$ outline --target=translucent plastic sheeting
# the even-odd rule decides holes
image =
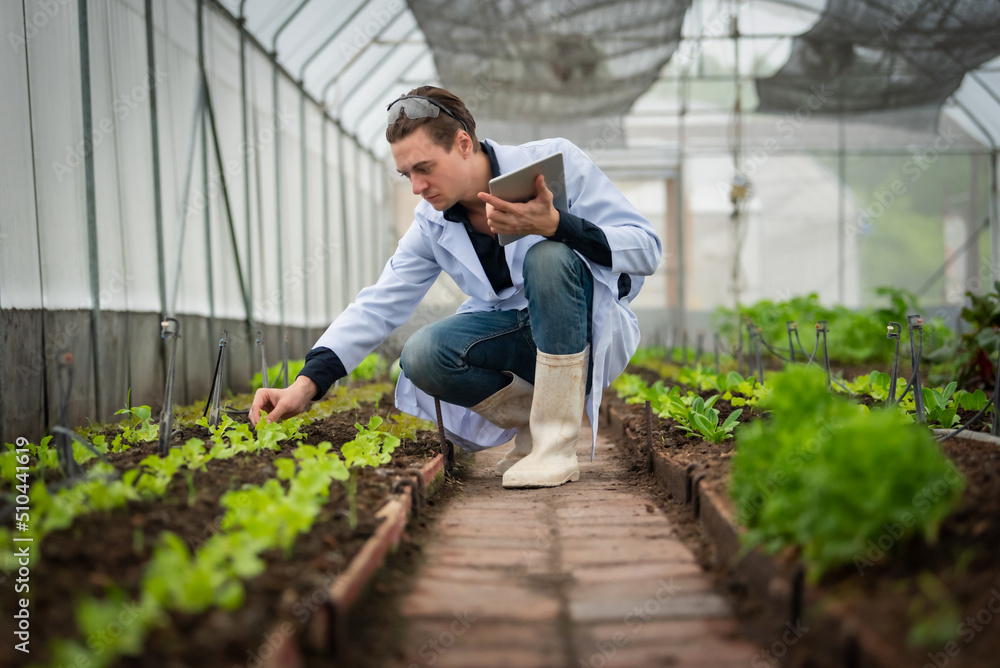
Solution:
[[[1000,114],[997,109],[1000,105],[1000,58],[996,58],[977,70],[967,75],[951,100],[944,110],[957,121],[961,123],[964,129],[979,142],[994,149],[1000,146]]]
[[[5,308],[38,308],[42,301],[42,287],[35,204],[35,172],[33,166],[31,127],[25,45],[16,40],[14,44],[5,44],[0,62],[0,90],[5,91],[4,122],[0,124],[0,155],[4,156],[0,163],[0,205],[4,213],[0,218],[0,307]],[[16,35],[23,35],[23,16],[20,3],[0,3],[0,26]]]
[[[91,3],[89,15],[94,137],[101,136],[101,142],[94,151],[100,281],[99,301],[101,310],[158,312],[160,303],[153,185],[150,168],[152,158],[149,104],[150,91],[170,75],[162,68],[151,77],[147,71],[144,16],[128,4],[111,0]]]
[[[16,45],[5,45],[3,59],[17,67],[4,66],[5,115],[0,133],[21,135],[24,139],[4,139],[5,146],[15,146],[22,141],[33,141],[33,155],[21,162],[4,159],[8,169],[19,169],[20,173],[8,174],[13,185],[3,203],[4,210],[23,217],[12,220],[11,234],[17,239],[8,241],[19,249],[39,244],[34,256],[40,262],[41,296],[31,276],[20,279],[21,269],[14,270],[11,282],[4,281],[3,295],[4,305],[56,309],[88,309],[92,306],[85,199],[86,195],[83,161],[83,129],[80,90],[78,20],[75,3],[60,4],[55,12],[46,12],[42,2],[27,2],[24,14],[29,17],[26,31],[20,3],[4,3],[4,26],[28,39]],[[13,261],[13,267],[23,267],[26,275],[34,261],[28,256]],[[26,62],[20,53],[27,53],[30,75],[26,88],[22,77]],[[25,111],[30,98],[30,122],[16,110]],[[5,110],[16,100],[13,112],[9,117]],[[33,199],[37,204],[34,217],[30,217]]]
[[[686,161],[687,205],[692,221],[688,242],[688,309],[711,310],[720,305],[732,305],[735,299],[732,269],[737,248],[741,259],[735,283],[741,302],[750,303],[762,299],[782,300],[794,295],[816,291],[824,302],[857,306],[860,301],[856,246],[845,243],[842,255],[837,241],[840,234],[838,204],[840,191],[836,174],[811,156],[777,156],[762,166],[754,179],[750,202],[738,226],[733,222],[728,181],[729,166],[725,157],[698,156]],[[856,206],[847,201],[846,219],[856,219]],[[845,278],[842,296],[838,288],[838,276],[842,264]]]

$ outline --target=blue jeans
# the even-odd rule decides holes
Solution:
[[[585,262],[564,244],[552,241],[542,241],[531,247],[525,255],[523,273],[528,307],[519,311],[499,311],[456,314],[421,328],[408,339],[402,351],[400,364],[409,379],[420,389],[444,402],[467,407],[474,406],[509,384],[511,379],[503,372],[508,371],[534,384],[536,350],[555,355],[580,353],[592,339],[593,276]],[[589,393],[592,373],[588,373],[587,389]]]

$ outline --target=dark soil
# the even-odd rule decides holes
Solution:
[[[14,651],[11,614],[17,601],[12,579],[0,591],[0,608],[3,612],[0,633],[7,640],[0,647],[0,666],[43,662],[48,656],[48,642],[57,638],[79,638],[74,615],[76,598],[89,595],[102,599],[112,586],[122,590],[130,603],[137,599],[143,569],[163,531],[175,532],[193,551],[220,529],[223,512],[218,500],[223,494],[247,484],[258,485],[275,476],[274,458],[288,455],[296,445],[284,445],[281,452],[265,452],[209,462],[206,471],[193,474],[194,496],[189,498],[188,481],[179,473],[170,484],[166,498],[156,503],[136,502],[114,512],[90,514],[76,519],[71,528],[49,534],[41,545],[41,557],[31,570],[31,656]],[[124,658],[114,665],[151,667],[246,665],[280,621],[290,621],[299,631],[324,599],[331,583],[377,527],[375,514],[392,491],[396,471],[420,467],[438,453],[436,433],[422,432],[416,441],[404,440],[387,465],[377,470],[364,469],[358,487],[358,529],[348,527],[346,490],[339,483],[331,485],[330,498],[309,534],[299,535],[289,556],[276,549],[263,555],[268,565],[265,572],[245,585],[246,603],[235,613],[214,611],[199,615],[171,614],[170,624],[151,633],[141,656]],[[306,443],[315,444],[328,439],[338,447],[356,435],[355,422],[365,422],[376,413],[386,416],[394,408],[389,396],[376,405],[362,405],[358,410],[338,414],[304,428]],[[141,459],[157,451],[155,442],[107,456],[118,469],[134,468]],[[207,430],[190,426],[171,441],[178,445],[193,437],[208,439]]]
[[[890,558],[875,544],[860,567],[848,566],[827,574],[816,588],[823,601],[844,601],[861,626],[871,630],[889,646],[896,648],[902,666],[996,667],[1000,653],[1000,635],[992,625],[1000,613],[1000,564],[995,557],[1000,549],[1000,447],[958,438],[943,442],[942,447],[966,478],[967,488],[959,508],[942,523],[937,541],[929,544],[920,538],[911,538],[907,544],[889,546]],[[733,439],[717,445],[686,436],[670,421],[653,416],[653,445],[684,464],[699,464],[710,479],[726,484],[729,474],[729,461],[735,445]],[[827,640],[806,635],[797,645],[782,648],[784,666],[829,666]],[[951,609],[953,613],[942,615],[939,626],[952,635],[951,645],[943,638],[921,646],[911,646],[907,639],[914,623]],[[644,406],[626,404],[609,393],[607,400],[625,417],[626,436],[646,442]],[[769,624],[757,616],[754,604],[743,598],[745,622],[766,629]],[[926,583],[930,575],[943,586],[946,595],[937,598]],[[724,565],[716,566],[716,573],[725,583],[729,577]],[[728,586],[735,592],[741,591],[739,583],[729,582]],[[724,402],[720,399],[716,405],[725,416]],[[691,523],[690,510],[679,506]],[[925,580],[922,590],[918,577]]]

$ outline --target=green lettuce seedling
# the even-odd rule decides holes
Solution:
[[[384,420],[377,415],[371,417],[367,427],[357,423],[358,436],[342,446],[341,450],[350,473],[345,485],[347,489],[349,502],[349,524],[353,530],[357,525],[357,487],[360,469],[364,467],[376,468],[391,460],[391,454],[400,443],[400,439],[384,431],[378,431]]]
[[[938,424],[947,429],[955,425],[959,420],[957,415],[958,403],[950,401],[958,383],[952,381],[944,389],[932,388],[923,388],[925,412],[928,423]]]

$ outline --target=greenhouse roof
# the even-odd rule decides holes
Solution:
[[[830,117],[830,121],[815,124],[810,134],[822,137],[838,126],[840,113],[850,127],[836,147],[907,149],[928,133],[940,132],[939,123],[962,128],[961,144],[972,150],[993,149],[1000,140],[1000,30],[1000,4],[961,0],[882,2],[878,0],[677,0],[568,0],[476,2],[465,0],[347,0],[335,3],[318,0],[219,0],[234,16],[245,15],[247,28],[315,98],[376,151],[381,151],[382,108],[396,96],[418,85],[433,83],[451,89],[466,100],[486,134],[510,140],[557,133],[581,141],[600,141],[620,147],[645,144],[650,137],[637,129],[651,126],[652,143],[683,114],[697,128],[696,114],[712,115],[731,125],[735,113],[761,116],[793,114]],[[804,148],[815,148],[815,137],[804,139]]]

